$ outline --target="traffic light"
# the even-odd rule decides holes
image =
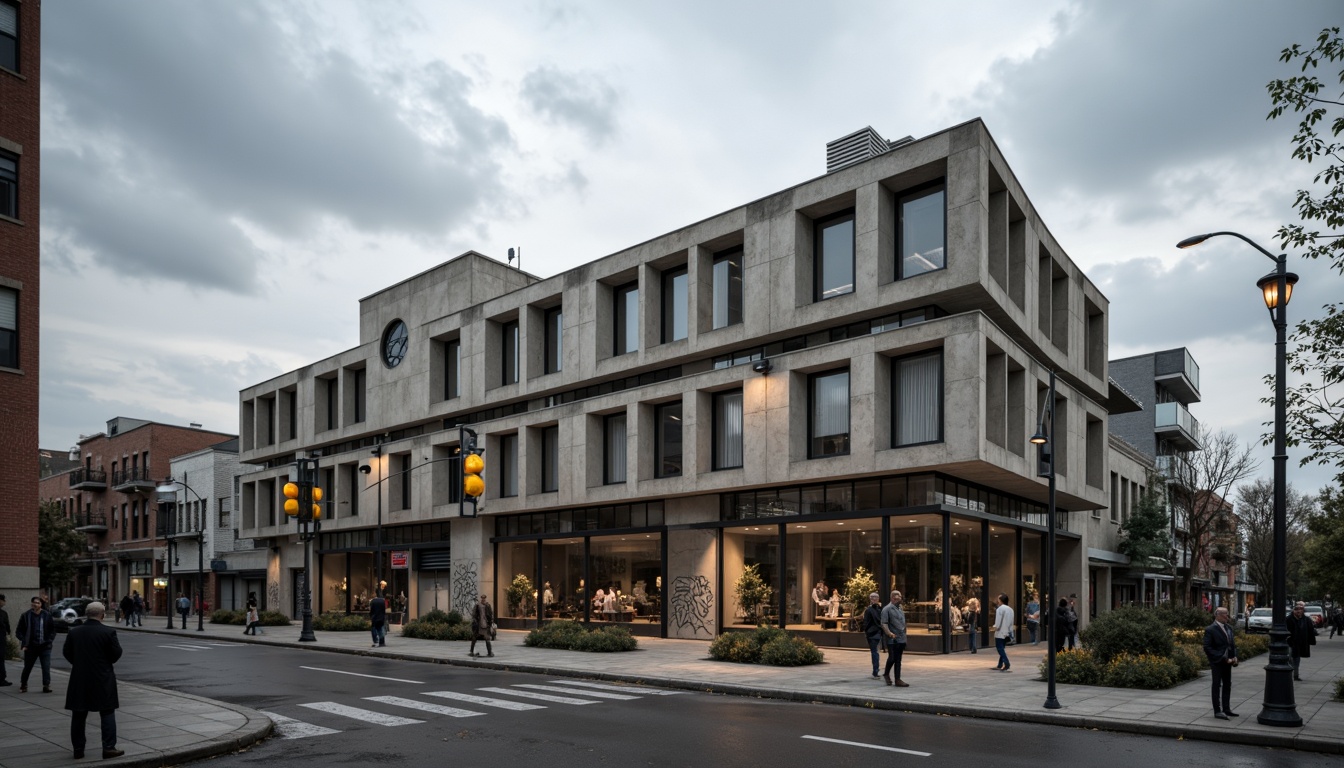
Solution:
[[[286,498],[284,505],[285,514],[290,517],[298,516],[300,509],[299,497],[300,493],[299,484],[292,482],[287,482],[283,487],[283,493]]]
[[[320,503],[323,497],[323,492],[321,488],[314,485],[311,490],[311,496],[312,502],[311,507],[313,520],[320,520],[322,516],[321,507]]]
[[[485,467],[483,459],[478,453],[468,453],[462,458],[463,480],[462,491],[467,500],[474,504],[477,498],[484,494],[485,484],[480,475]]]
[[[283,486],[283,492],[285,497],[284,510],[287,516],[295,518],[301,524],[307,524],[321,519],[321,507],[320,503],[323,495],[322,489],[304,481],[288,482]]]

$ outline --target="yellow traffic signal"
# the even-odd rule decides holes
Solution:
[[[484,462],[481,456],[473,453],[466,456],[464,460],[464,473],[471,474],[479,475],[484,469]]]
[[[485,468],[483,459],[479,454],[470,453],[463,457],[463,493],[473,501],[484,493],[485,483],[480,474]]]
[[[323,492],[320,487],[314,486],[312,490],[312,498],[314,502],[320,502],[323,496]]]
[[[283,487],[283,493],[286,498],[284,505],[285,514],[291,517],[298,515],[300,507],[298,499],[299,493],[299,487],[296,483],[288,482]]]
[[[312,519],[317,520],[321,518],[321,508],[319,504],[314,503],[312,506]]]

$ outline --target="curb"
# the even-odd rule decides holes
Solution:
[[[1120,720],[1091,716],[1003,710],[986,707],[898,701],[843,694],[820,694],[731,684],[551,667],[543,664],[482,661],[451,658],[432,658],[371,649],[344,648],[289,641],[260,641],[246,635],[242,642],[254,644],[407,661],[575,678],[656,685],[661,687],[708,693],[804,703],[816,703],[869,709],[1037,724],[1252,746],[1288,749],[1328,754],[1344,754],[1344,742],[1303,734],[1293,729],[1283,733],[1251,731],[1245,732],[1186,725]],[[177,634],[168,630],[147,629],[143,631],[159,634]]]

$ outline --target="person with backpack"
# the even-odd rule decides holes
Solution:
[[[880,677],[880,667],[879,648],[883,639],[880,593],[874,592],[869,595],[869,604],[862,615],[861,628],[864,633],[870,649],[872,665],[872,677],[875,679]]]

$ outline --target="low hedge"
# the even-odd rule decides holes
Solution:
[[[1344,701],[1344,677],[1336,678],[1334,682],[1334,700],[1339,701]]]
[[[778,666],[801,666],[822,663],[825,655],[811,641],[796,637],[781,629],[770,627],[758,627],[754,632],[730,632],[722,634],[712,641],[710,647],[710,657],[716,660],[738,663],[759,663]]]
[[[549,648],[590,652],[620,652],[636,650],[637,640],[626,628],[619,626],[604,626],[589,630],[578,622],[567,620],[559,620],[550,622],[537,629],[531,631],[524,640],[524,644],[530,647]]]
[[[402,627],[402,637],[444,641],[470,641],[472,637],[470,625],[465,623],[460,613],[456,611],[446,612],[435,608]]]
[[[1237,633],[1235,640],[1239,660],[1245,660],[1268,652],[1270,639],[1267,635],[1253,635]]]
[[[1105,667],[1094,659],[1090,653],[1081,649],[1056,652],[1056,679],[1058,683],[1087,685],[1102,685],[1105,674]],[[1041,661],[1039,668],[1042,678],[1048,675],[1048,658]]]
[[[210,622],[216,624],[228,624],[241,626],[246,624],[246,611],[242,610],[219,609],[212,612],[210,616]],[[259,612],[259,621],[262,626],[287,626],[291,624],[289,617],[278,611],[267,610]]]
[[[367,631],[371,629],[371,622],[365,615],[347,614],[332,611],[313,617],[312,624],[313,630],[326,631]]]
[[[12,636],[6,638],[5,657],[8,660],[16,660],[20,658],[20,646],[17,640]]]
[[[1105,668],[1103,679],[1103,684],[1110,687],[1146,689],[1159,689],[1168,688],[1182,681],[1180,667],[1174,659],[1152,654],[1143,654],[1137,655],[1124,653],[1112,658]]]

